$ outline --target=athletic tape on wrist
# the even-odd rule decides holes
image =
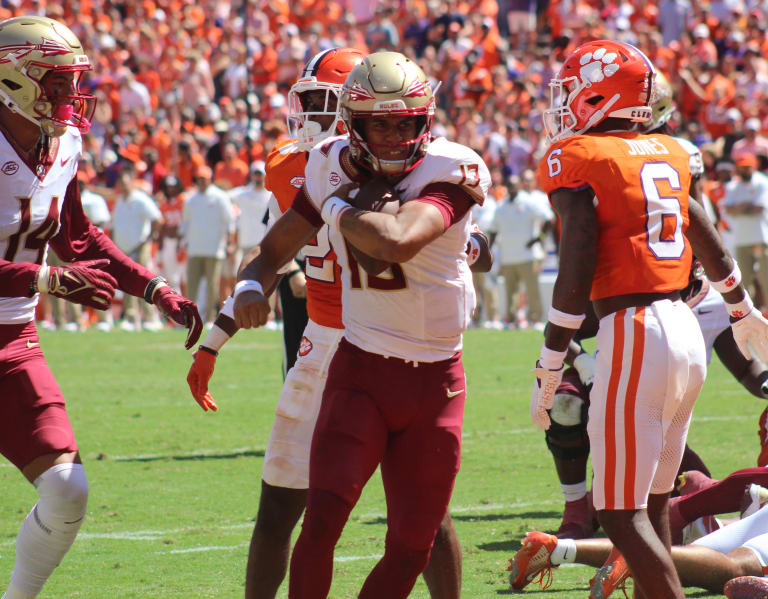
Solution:
[[[575,315],[563,312],[551,306],[550,306],[547,317],[549,322],[561,327],[575,330],[579,329],[586,316],[585,314]]]
[[[730,316],[734,318],[741,318],[750,313],[753,307],[753,303],[749,295],[745,295],[744,299],[737,303],[726,303],[725,305]]]
[[[539,360],[539,364],[540,366],[549,370],[557,370],[562,366],[568,350],[560,351],[551,349],[544,345],[541,350]]]
[[[339,219],[344,212],[352,207],[349,203],[335,196],[331,196],[323,205],[321,211],[321,217],[325,223],[334,228],[339,229]]]
[[[713,288],[721,294],[731,291],[737,287],[742,280],[742,276],[738,265],[734,260],[734,267],[732,271],[725,279],[716,282],[710,281]]]
[[[47,265],[42,265],[38,271],[36,277],[36,291],[43,293],[47,293],[49,290],[48,284],[49,280],[49,275],[50,267]]]
[[[236,283],[233,295],[234,299],[237,299],[238,295],[246,291],[256,291],[263,295],[263,287],[258,281],[254,280],[243,280]]]

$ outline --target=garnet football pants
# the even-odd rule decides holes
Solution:
[[[16,325],[0,325],[0,453],[21,470],[35,458],[50,453],[77,451],[77,447],[71,425],[66,412],[64,398],[56,381],[43,356],[34,322]]]
[[[302,531],[292,556],[289,597],[293,599],[326,599],[331,584],[334,548],[349,515],[367,481],[380,463],[387,505],[387,532],[384,555],[367,579],[359,595],[361,599],[395,599],[407,597],[418,576],[426,565],[435,535],[446,512],[459,466],[461,433],[465,395],[465,377],[459,353],[446,361],[417,364],[366,352],[342,339],[332,362],[312,443],[310,462],[310,487]]]

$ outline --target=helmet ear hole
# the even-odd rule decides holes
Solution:
[[[6,78],[7,79],[2,79],[2,84],[6,86],[10,91],[16,91],[22,88],[22,86],[14,81],[11,80]]]
[[[589,105],[595,106],[605,98],[599,94],[598,96],[594,96],[586,100],[586,103],[591,104]]]

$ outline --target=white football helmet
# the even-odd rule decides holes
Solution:
[[[57,137],[63,135],[69,125],[83,132],[88,131],[95,106],[95,96],[79,93],[79,83],[83,73],[91,69],[90,62],[76,36],[68,27],[52,19],[35,15],[13,18],[0,22],[0,100],[11,110],[38,125],[46,135]],[[44,88],[43,80],[46,75],[56,72],[74,72],[74,91],[69,94],[50,97]]]

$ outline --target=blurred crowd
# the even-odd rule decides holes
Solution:
[[[437,86],[438,113],[433,131],[476,149],[490,166],[494,184],[491,195],[502,204],[509,196],[510,177],[520,177],[535,165],[546,150],[541,119],[542,110],[550,105],[548,81],[574,47],[590,39],[611,38],[636,44],[670,80],[679,110],[672,127],[703,150],[706,190],[716,211],[740,153],[755,156],[758,171],[768,167],[768,4],[762,0],[257,0],[1,0],[0,19],[34,12],[65,21],[83,41],[94,67],[85,84],[99,100],[91,131],[86,137],[81,182],[105,199],[111,212],[132,185],[150,196],[170,225],[152,230],[149,257],[162,272],[172,270],[185,261],[186,241],[178,226],[178,206],[196,190],[201,166],[210,169],[210,184],[225,192],[248,185],[252,163],[264,160],[272,147],[286,135],[287,92],[308,58],[330,46],[353,46],[367,52],[393,48],[415,59]],[[162,251],[163,236],[175,235],[174,249],[179,263],[170,265],[171,253]],[[237,246],[236,234],[224,244],[226,256],[234,256]],[[132,182],[120,184],[121,172],[129,165]],[[232,232],[236,231],[238,208],[234,206]],[[721,210],[722,226],[727,229],[727,214]],[[232,277],[232,264],[223,271]]]

